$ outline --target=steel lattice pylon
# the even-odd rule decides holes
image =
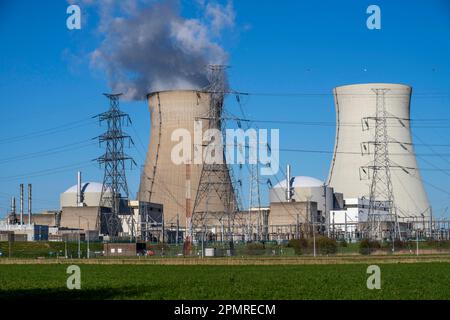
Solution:
[[[385,94],[389,89],[382,88],[380,89],[372,89],[376,95],[376,114],[374,119],[375,123],[374,150],[374,159],[372,164],[368,168],[372,173],[370,186],[369,207],[366,230],[368,237],[372,239],[380,239],[382,236],[381,223],[382,225],[382,218],[379,213],[385,206],[389,206],[389,217],[394,217],[394,239],[400,235],[397,217],[397,213],[395,204],[390,170],[391,166],[388,147],[389,143],[389,139],[387,131],[387,114],[385,102]]]
[[[117,237],[122,228],[119,214],[129,214],[125,207],[121,213],[120,201],[128,198],[129,194],[125,171],[125,162],[129,161],[133,164],[136,164],[132,158],[124,153],[125,141],[132,145],[133,141],[129,135],[122,131],[122,124],[130,125],[131,121],[130,116],[119,109],[119,99],[122,94],[103,94],[110,100],[110,106],[109,110],[96,116],[99,118],[100,123],[106,122],[108,131],[97,137],[100,144],[105,143],[105,153],[97,159],[99,164],[104,166],[104,175],[103,184],[100,202],[100,210],[98,218],[98,222],[101,232],[112,237]],[[104,212],[102,208],[111,208],[111,212]],[[132,229],[132,235],[136,234]]]
[[[233,227],[234,216],[237,211],[237,201],[231,177],[232,174],[227,164],[223,163],[204,163],[201,172],[198,189],[194,203],[192,213],[192,229],[199,227],[205,228],[207,222],[209,210],[208,209],[208,199],[211,194],[216,193],[224,207],[224,212],[214,212],[214,214],[219,215],[222,222],[226,220],[228,227],[228,238],[230,238],[230,233]],[[224,97],[226,85],[225,70],[226,67],[221,65],[209,65],[209,79],[210,85],[204,89],[211,95],[209,112],[205,117],[208,121],[208,128],[213,128],[221,130],[223,136],[222,114]],[[225,148],[221,159],[225,160]],[[205,208],[201,203],[205,202]]]

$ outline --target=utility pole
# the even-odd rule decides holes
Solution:
[[[8,234],[8,245],[9,249],[8,247],[9,252],[8,257],[11,258],[12,256],[12,246],[11,241],[12,243],[11,239],[12,241],[11,237],[12,239],[12,234]]]
[[[327,206],[327,186],[324,182],[323,186],[324,206],[324,212],[326,217],[326,221],[327,237],[330,238],[330,215]]]
[[[32,185],[30,184],[28,184],[28,224],[31,225],[32,223]]]
[[[20,225],[23,225],[24,206],[24,185],[22,184],[20,184]]]
[[[85,233],[85,234],[87,237],[87,259],[91,258],[90,257],[90,238],[89,240],[90,236],[89,231],[90,230],[89,225],[89,221],[90,220],[86,219],[87,221],[87,225],[88,229]]]
[[[316,257],[316,241],[315,232],[316,234],[315,225],[315,218],[312,212],[310,202],[310,197],[308,197],[307,200],[307,209],[311,217],[312,221],[312,225],[313,241],[313,256]]]
[[[176,235],[176,244],[178,247],[179,241],[179,213],[177,213],[177,220]]]
[[[416,254],[418,257],[419,253],[419,244],[418,235],[418,231],[416,228]]]
[[[430,205],[429,209],[430,215],[430,228],[429,226],[430,238],[434,239],[433,238],[433,218],[432,209]]]
[[[205,253],[204,246],[205,230],[205,229],[204,227],[201,233],[202,236],[201,241],[201,257],[203,260],[204,256],[204,251]]]
[[[67,243],[67,237],[64,242],[65,242],[65,258],[67,259],[68,258]],[[64,235],[63,236],[64,238]]]
[[[78,259],[82,258],[81,257],[81,236],[80,229],[81,231],[80,226],[80,218],[79,216],[79,221],[78,236]]]

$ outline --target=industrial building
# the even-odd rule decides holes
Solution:
[[[295,176],[281,181],[270,189],[269,195],[270,201],[270,209],[268,221],[268,227],[270,231],[271,237],[275,237],[279,234],[283,234],[283,238],[291,238],[309,234],[311,227],[304,227],[314,224],[316,232],[325,233],[329,222],[331,211],[342,207],[342,194],[335,193],[334,190],[323,182],[315,178],[306,176]]]

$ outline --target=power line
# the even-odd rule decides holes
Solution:
[[[89,164],[93,165],[91,161],[83,161],[85,162],[81,162],[63,166],[52,168],[36,171],[18,175],[0,177],[0,180],[5,181],[27,178],[42,176],[50,175],[63,172],[70,170],[74,168],[79,168],[86,167],[88,163]]]
[[[90,138],[89,140],[85,140],[52,148],[36,152],[25,154],[15,156],[6,158],[0,159],[0,164],[8,163],[14,161],[18,161],[32,159],[40,157],[43,157],[56,154],[73,150],[77,150],[86,147],[96,145]]]
[[[306,121],[284,120],[272,120],[256,119],[234,118],[224,118],[224,120],[232,120],[240,122],[268,123],[277,124],[298,125],[313,126],[336,127],[336,123],[329,121]],[[450,123],[447,125],[435,125],[437,124],[429,125],[412,125],[413,128],[450,128]],[[353,123],[341,123],[337,124],[342,127],[360,127],[363,125],[357,122]],[[418,121],[422,123],[426,121],[435,122],[439,119],[405,119],[403,120],[414,122]],[[387,124],[387,127],[405,127],[400,124],[391,125],[393,124]],[[450,119],[446,120],[439,120],[442,121],[450,121]]]
[[[245,96],[263,96],[286,97],[315,97],[313,96],[322,97],[327,97],[336,95],[332,92],[256,92],[251,92],[227,91],[223,93],[229,94],[233,94]],[[446,92],[418,92],[414,93],[414,97],[450,97],[450,93]],[[339,96],[367,96],[371,93],[353,92],[349,92],[347,93],[340,93]],[[399,97],[410,96],[410,93],[391,93],[388,97]]]
[[[6,138],[0,139],[0,144],[5,144],[24,140],[34,138],[50,135],[53,135],[57,133],[64,132],[91,124],[93,121],[91,117],[79,120],[60,125],[55,127],[29,132],[25,134]]]

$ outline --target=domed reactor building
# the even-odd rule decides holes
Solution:
[[[371,193],[374,201],[388,201],[390,197],[399,219],[413,219],[419,217],[431,217],[431,208],[422,181],[415,154],[410,124],[410,99],[412,90],[410,86],[399,84],[377,83],[338,86],[333,90],[334,95],[336,114],[336,134],[334,152],[327,184],[337,192],[343,193],[344,198],[357,198],[370,199]],[[387,186],[386,167],[387,167],[391,185]]]

